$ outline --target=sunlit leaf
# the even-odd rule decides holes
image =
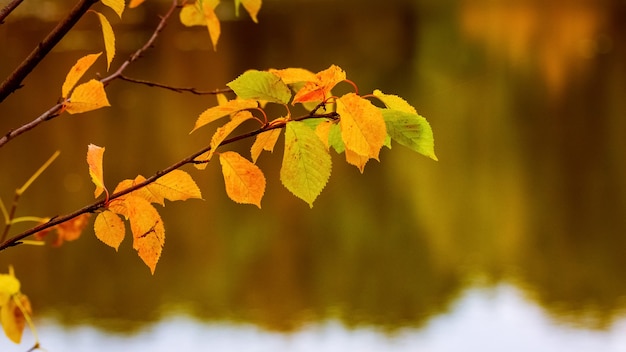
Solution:
[[[285,84],[293,84],[299,82],[303,82],[316,81],[317,77],[314,73],[305,69],[299,68],[288,68],[284,69],[273,69],[267,70],[277,76],[281,78]]]
[[[62,87],[62,97],[66,100],[69,94],[76,84],[84,74],[93,64],[96,60],[102,53],[87,55],[79,59],[76,63],[70,70],[67,75]]]
[[[340,116],[340,123],[341,133],[345,148],[359,155],[370,158],[378,159],[379,152],[384,144],[387,133],[385,123],[380,109],[376,107],[369,101],[353,93],[348,93],[337,100],[337,112]]]
[[[103,154],[106,148],[97,146],[93,144],[89,144],[88,148],[87,157],[87,161],[89,169],[89,173],[93,183],[96,185],[94,196],[96,198],[101,195],[105,188],[103,178],[103,166],[102,168]]]
[[[238,17],[238,13],[239,5],[242,4],[252,19],[255,23],[258,23],[257,15],[261,7],[262,1],[260,0],[235,0],[235,6],[236,14]]]
[[[145,0],[130,0],[128,7],[130,8],[134,8],[142,4]]]
[[[261,133],[257,135],[253,144],[251,147],[251,156],[254,163],[255,163],[263,150],[273,152],[274,147],[281,133],[281,129],[276,128],[265,132]]]
[[[98,12],[94,11],[98,17],[101,23],[104,41],[107,59],[107,72],[109,69],[112,61],[115,55],[115,38],[113,30],[109,22],[105,16]],[[123,7],[123,1],[122,4]]]
[[[381,109],[390,137],[397,142],[417,152],[434,160],[438,160],[434,151],[434,139],[432,129],[426,119],[417,114],[402,111],[387,109]]]
[[[153,195],[155,199],[160,199],[159,204],[163,204],[162,198],[172,201],[183,201],[191,198],[202,199],[201,192],[197,185],[190,175],[186,172],[181,170],[174,170],[151,183],[145,187],[146,191]]]
[[[229,151],[228,152],[220,153],[219,157],[226,188],[227,195],[234,201],[238,203],[253,204],[261,208],[261,200],[265,191],[266,181],[262,172],[259,167],[235,152]]]
[[[328,150],[330,146],[329,141],[329,137],[332,126],[336,124],[335,123],[331,121],[326,120],[321,122],[315,127],[315,132],[318,136],[319,138],[324,144],[327,150]]]
[[[132,196],[127,196],[125,201],[132,234],[133,234],[133,248],[137,251],[139,256],[150,269],[153,275],[161,254],[165,239],[165,229],[161,217],[155,208],[146,200],[140,197]]]
[[[417,114],[416,109],[412,106],[404,99],[396,95],[391,95],[383,93],[378,89],[373,91],[373,95],[383,102],[387,108],[391,109],[405,112],[413,114]]]
[[[328,69],[321,71],[316,74],[316,80],[307,82],[301,89],[296,92],[292,104],[310,102],[319,102],[324,101],[331,96],[332,96],[331,91],[338,83],[343,81],[347,78],[345,72],[339,67],[335,65],[331,65]]]
[[[199,1],[193,4],[185,4],[181,10],[180,15],[181,23],[187,26],[194,26],[203,25],[207,27],[215,51],[221,32],[220,22],[216,15],[214,10],[219,3],[219,0],[202,0],[204,1]]]
[[[8,274],[0,274],[0,307],[8,303],[9,299],[20,291],[20,282],[15,276],[13,272],[13,268],[10,266]]]
[[[32,310],[30,302],[27,296],[19,292],[13,295],[12,295],[8,302],[0,308],[0,321],[7,337],[13,342],[17,344],[20,343],[27,320],[26,316],[32,315]]]
[[[97,238],[108,246],[112,247],[117,251],[126,234],[126,229],[124,226],[124,222],[118,215],[111,211],[105,210],[97,215],[93,224],[93,228]]]
[[[248,99],[238,99],[234,100],[231,100],[217,106],[208,109],[201,113],[196,122],[194,127],[190,133],[194,132],[197,129],[206,125],[223,117],[243,110],[250,109],[258,107],[258,103],[256,100]]]
[[[232,89],[239,98],[244,99],[262,100],[272,102],[287,104],[291,98],[291,92],[288,86],[283,82],[281,78],[267,71],[249,70],[242,74],[238,78],[227,84],[228,87]]]
[[[248,111],[244,110],[235,114],[230,121],[218,129],[212,137],[210,143],[211,149],[208,155],[208,159],[210,159],[216,150],[225,139],[231,133],[240,125],[247,120],[252,119],[253,115]]]
[[[285,132],[285,147],[282,166],[280,172],[280,177],[281,181],[286,188],[296,196],[304,200],[312,207],[314,201],[325,186],[330,176],[331,170],[331,158],[323,143],[318,137],[312,129],[307,126],[302,122],[290,122],[286,125]]]
[[[65,103],[65,109],[68,113],[73,114],[86,112],[98,109],[103,107],[110,106],[104,88],[103,83],[94,79],[91,80],[76,87],[73,91],[68,102]]]
[[[122,15],[122,14],[124,10],[125,4],[124,0],[102,0],[102,3],[107,6],[114,10],[121,19]],[[131,0],[131,4],[132,2],[132,0]]]

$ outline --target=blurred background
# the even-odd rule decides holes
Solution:
[[[42,345],[49,351],[211,350],[216,351],[555,351],[622,351],[626,349],[626,25],[626,2],[622,0],[447,0],[443,1],[265,0],[256,25],[243,10],[236,19],[231,1],[222,1],[217,14],[224,21],[217,52],[213,52],[207,31],[203,27],[185,28],[174,17],[151,50],[125,72],[130,77],[207,90],[220,88],[247,69],[302,67],[316,72],[334,64],[341,66],[363,94],[377,89],[404,97],[432,124],[438,163],[398,146],[383,151],[380,163],[369,162],[363,175],[334,154],[332,178],[312,209],[281,186],[278,175],[283,145],[258,160],[269,182],[261,208],[235,204],[226,197],[218,163],[210,163],[205,171],[188,168],[203,192],[204,200],[169,203],[161,210],[166,228],[166,244],[154,277],[139,259],[127,237],[117,253],[96,239],[90,224],[80,239],[57,248],[20,246],[0,252],[0,272],[12,265],[32,303]],[[9,205],[15,191],[57,149],[61,155],[21,198],[17,215],[50,216],[66,214],[94,201],[85,158],[88,143],[104,146],[104,180],[111,190],[122,179],[151,175],[209,143],[211,128],[188,135],[199,113],[216,104],[215,97],[176,93],[117,80],[106,89],[112,107],[85,114],[60,116],[13,140],[0,149],[0,198]],[[95,15],[88,13],[24,82],[24,87],[0,104],[0,134],[35,119],[58,101],[66,73],[80,56],[104,50],[99,23]],[[0,27],[0,75],[3,80],[73,5],[72,1],[26,1]],[[112,71],[148,39],[170,1],[149,0],[139,8],[127,10],[121,21],[99,3],[93,8],[106,13],[115,28],[117,52]],[[0,338],[1,351],[26,351],[33,342],[28,330],[20,347]],[[99,60],[87,75],[107,75],[104,60]],[[232,146],[246,154],[251,140]],[[28,228],[22,223],[14,232]]]

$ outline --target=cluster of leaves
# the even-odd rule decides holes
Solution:
[[[33,242],[39,244],[54,229],[57,235],[54,245],[79,238],[90,219],[91,214],[96,214],[93,226],[96,237],[107,245],[117,250],[126,236],[126,220],[132,236],[133,247],[153,275],[162,252],[165,240],[165,226],[155,204],[164,206],[165,200],[172,201],[202,198],[201,191],[189,173],[180,169],[188,163],[202,170],[218,154],[227,194],[234,202],[254,205],[260,208],[266,185],[265,175],[256,163],[263,151],[272,152],[281,137],[285,140],[279,179],[288,190],[311,206],[327,184],[332,170],[331,153],[343,154],[347,163],[355,166],[362,172],[370,159],[378,160],[383,147],[391,148],[392,140],[436,161],[432,131],[427,121],[403,98],[376,90],[368,95],[360,95],[357,87],[340,67],[334,65],[317,73],[301,68],[249,70],[226,85],[232,99],[216,91],[217,105],[208,108],[198,116],[190,134],[213,124],[214,129],[207,146],[150,177],[139,176],[119,182],[111,193],[104,183],[103,159],[105,148],[90,144],[87,149],[88,172],[95,187],[96,202],[70,214],[53,218],[13,217],[17,200],[26,188],[56,157],[56,152],[17,193],[11,213],[0,203],[7,226],[0,242],[0,250],[19,244]],[[122,75],[125,68],[140,57],[151,45],[178,4],[175,0],[170,10],[162,19],[150,40],[108,77],[79,82],[103,53],[89,54],[79,59],[69,71],[62,86],[60,103],[31,123],[16,129],[0,139],[0,147],[10,139],[63,112],[78,114],[110,106],[106,92],[106,84],[115,78],[180,91],[197,91],[130,79]],[[9,339],[19,343],[26,322],[30,322],[31,311],[28,299],[19,291],[20,285],[11,268],[9,274],[0,274],[0,321]],[[206,25],[214,48],[216,48],[220,33],[220,24],[215,12],[220,0],[199,0],[180,6],[180,21],[187,26]],[[104,14],[90,9],[97,16],[102,27],[108,72],[115,55],[115,39],[113,29]],[[218,151],[218,147],[246,138],[253,138],[249,157],[233,151]],[[7,240],[6,236],[11,223],[24,220],[38,221],[39,225]],[[261,6],[261,0],[235,0],[236,11],[242,5],[255,23]],[[120,18],[125,10],[124,0],[102,0],[103,5],[111,7]],[[352,92],[337,97],[332,90],[343,81],[354,87]],[[284,113],[270,119],[268,114],[267,105],[280,105]],[[257,121],[258,127],[232,136],[246,121]],[[302,106],[308,114],[293,116],[294,106]],[[137,7],[144,0],[130,0],[129,7]],[[33,234],[37,241],[23,240]]]

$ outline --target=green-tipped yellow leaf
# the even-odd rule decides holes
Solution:
[[[287,104],[291,98],[291,92],[288,86],[276,75],[266,71],[250,70],[226,85],[234,91],[236,95],[242,99],[248,99],[259,100]]]
[[[379,90],[374,90],[373,95],[383,102],[387,108],[414,114],[418,114],[417,113],[416,109],[412,106],[404,99],[396,95],[385,94]]]
[[[302,122],[290,122],[286,124],[285,133],[285,147],[282,166],[280,172],[280,179],[284,186],[297,197],[302,199],[312,207],[314,201],[322,191],[328,181],[331,171],[331,158],[324,144],[318,137],[314,131]]]
[[[432,130],[427,120],[420,115],[402,111],[387,109],[381,109],[387,127],[387,131],[391,139],[417,152],[434,160],[438,160],[434,151],[434,139]]]

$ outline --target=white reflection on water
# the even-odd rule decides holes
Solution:
[[[449,352],[467,351],[496,352],[532,351],[536,352],[561,351],[576,352],[599,351],[608,352],[626,351],[626,319],[622,319],[607,331],[592,331],[560,326],[551,321],[538,307],[525,300],[517,289],[510,286],[501,286],[494,289],[470,289],[457,303],[450,314],[434,318],[423,330],[406,329],[391,336],[371,328],[347,329],[337,322],[333,322],[312,326],[292,334],[283,334],[264,331],[248,325],[203,324],[183,317],[170,318],[148,328],[134,336],[109,335],[89,327],[76,328],[68,330],[46,321],[39,322],[40,339],[48,352],[144,351],[159,352],[181,351],[248,352],[292,351],[303,352],[335,351],[339,352],[350,351],[370,352],[407,351]],[[0,343],[0,352],[26,351],[32,337],[26,333],[22,346],[11,345],[4,338]]]

